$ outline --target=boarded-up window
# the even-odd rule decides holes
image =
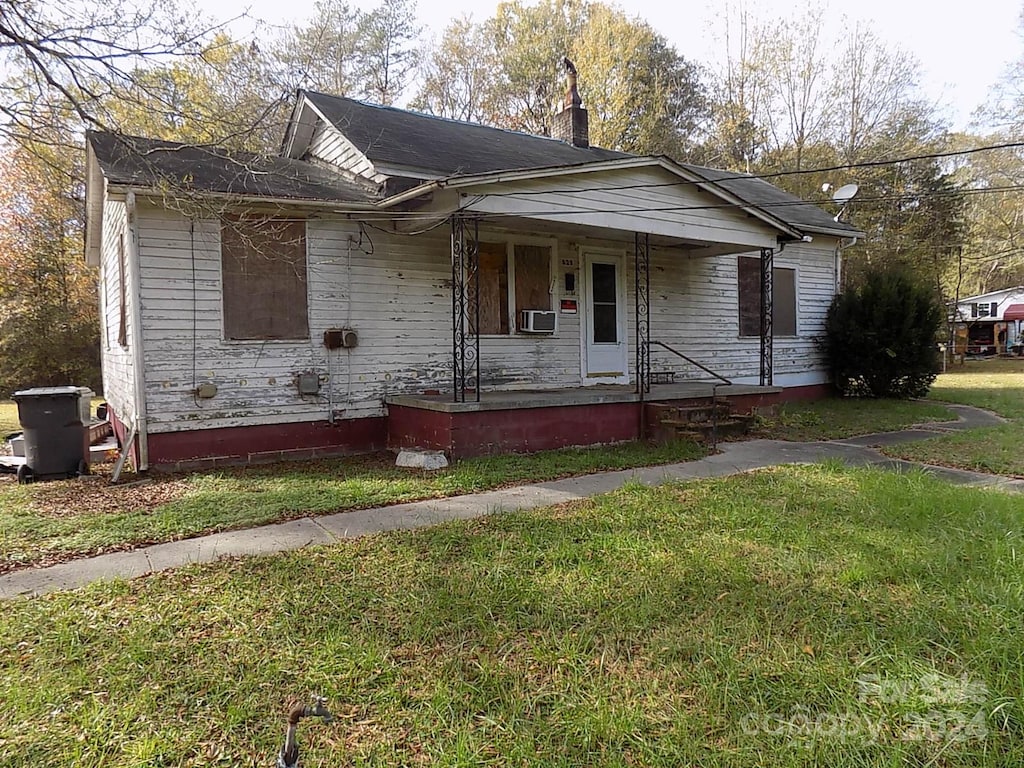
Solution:
[[[510,270],[508,245],[504,243],[487,243],[481,242],[478,251],[480,325],[480,335],[508,335],[510,331],[510,305],[514,307],[515,327],[519,328],[522,321],[522,311],[529,309],[550,310],[551,250],[549,246],[540,246],[515,244],[512,249],[513,269]],[[514,276],[510,291],[510,271]],[[471,330],[474,321],[470,318]]]
[[[514,245],[515,301],[517,327],[521,328],[523,310],[547,310],[551,308],[550,287],[551,272],[550,274],[551,250],[546,246],[524,245]]]
[[[761,276],[761,264],[759,258],[749,257],[738,257],[738,295],[740,336],[760,336]],[[773,336],[796,336],[796,299],[795,270],[786,268],[773,268],[773,303],[772,320]]]
[[[222,223],[221,232],[224,322],[225,337],[229,339],[308,339],[305,223],[300,221],[233,218]]]
[[[126,236],[123,232],[121,236],[118,240],[118,271],[119,311],[118,342],[121,347],[127,347],[126,290],[126,249],[125,240]]]
[[[505,244],[487,243],[479,243],[479,285],[480,335],[500,335],[509,333],[508,291],[508,258]],[[469,326],[472,328],[472,317]]]

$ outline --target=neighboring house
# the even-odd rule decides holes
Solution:
[[[1005,354],[1012,351],[1020,355],[1023,339],[1021,323],[1024,318],[1024,286],[1017,286],[961,299],[957,304],[954,312],[955,334],[954,353],[959,354]]]
[[[553,139],[463,123],[311,92],[299,92],[279,158],[265,158],[97,132],[88,135],[87,260],[100,267],[104,392],[120,439],[131,437],[138,466],[179,466],[407,447],[439,448],[457,456],[636,439],[646,428],[645,401],[677,402],[711,395],[709,376],[665,345],[735,382],[718,390],[740,408],[823,392],[829,378],[818,342],[839,279],[841,251],[862,234],[761,179],[587,146],[586,110],[573,103],[557,118]]]

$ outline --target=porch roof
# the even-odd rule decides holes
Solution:
[[[679,163],[665,156],[628,156],[580,164],[501,170],[475,174],[460,174],[425,182],[382,200],[379,207],[387,209],[427,197],[436,191],[449,190],[472,194],[475,189],[493,189],[497,186],[562,179],[595,177],[599,174],[637,170],[654,169],[666,174],[667,181],[618,187],[595,186],[590,191],[600,193],[619,190],[647,197],[687,188],[699,190],[707,196],[708,203],[700,208],[738,211],[772,228],[786,239],[801,240],[809,233],[843,237],[861,237],[865,233],[845,223],[836,221],[823,210],[755,177]],[[652,203],[622,213],[638,213],[672,209],[656,207],[664,203]],[[687,206],[681,204],[678,210],[686,210]]]

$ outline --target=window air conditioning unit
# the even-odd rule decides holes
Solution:
[[[522,314],[520,331],[524,333],[554,333],[556,329],[556,312],[552,310],[523,310]]]

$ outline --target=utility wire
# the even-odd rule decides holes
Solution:
[[[1024,142],[1008,142],[957,150],[911,155],[890,159],[869,161],[786,171],[781,171],[751,174],[713,169],[686,163],[678,163],[685,169],[697,167],[714,172],[711,176],[692,181],[688,180],[679,180],[671,182],[644,183],[602,187],[602,189],[618,190],[665,188],[680,186],[696,186],[704,184],[718,184],[755,179],[763,180],[767,179],[850,170],[860,168],[881,167],[928,159],[941,159],[1004,149],[1024,148]],[[554,192],[587,191],[582,190],[550,188],[521,194],[548,194]]]

